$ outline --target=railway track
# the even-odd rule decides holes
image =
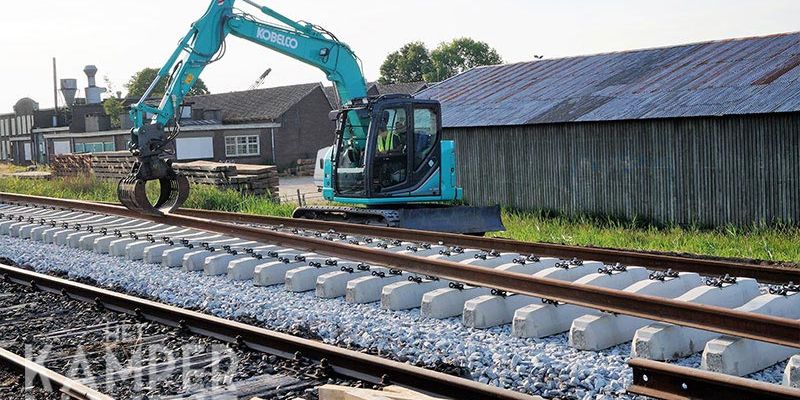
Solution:
[[[9,266],[0,266],[4,279],[0,284],[0,313],[4,318],[0,336],[12,351],[0,350],[0,358],[41,377],[44,388],[55,387],[75,399],[145,398],[248,398],[293,399],[323,384],[332,383],[354,386],[400,384],[458,398],[527,399],[525,395],[483,385],[439,372],[432,371],[223,319]],[[83,377],[79,380],[66,378],[58,372]]]
[[[257,286],[285,285],[287,292],[314,290],[321,297],[344,297],[353,304],[379,302],[386,310],[420,309],[421,316],[443,318],[461,315],[465,324],[476,329],[512,324],[514,337],[546,337],[568,331],[571,344],[584,350],[600,350],[620,343],[619,337],[596,337],[602,323],[627,332],[652,325],[638,318],[800,348],[800,325],[791,312],[782,316],[761,315],[757,309],[734,310],[757,297],[795,301],[795,286],[775,286],[773,295],[766,295],[764,284],[797,277],[797,271],[787,268],[772,268],[626,252],[618,253],[617,262],[634,259],[638,264],[612,264],[614,252],[597,249],[582,249],[594,258],[568,257],[566,246],[537,247],[536,258],[527,253],[534,245],[505,240],[477,238],[308,221],[289,221],[231,214],[201,213],[212,220],[198,218],[201,212],[187,211],[195,216],[174,215],[159,219],[140,219],[120,207],[1,194],[6,206],[0,210],[7,222],[0,223],[0,233],[36,239],[39,231],[44,241],[98,250],[94,244],[107,242],[100,252],[172,266],[223,276],[235,281],[252,279]],[[742,299],[733,306],[710,298],[717,290]],[[634,337],[634,354],[652,356],[644,350],[653,340]],[[669,325],[658,334],[695,332]],[[694,300],[674,299],[694,291]],[[25,206],[24,203],[48,206],[52,209]],[[640,290],[629,289],[637,283]],[[714,277],[718,274],[738,277]],[[693,348],[682,352],[704,350]]]
[[[26,271],[7,270],[7,281],[0,284],[0,363],[11,367],[22,375],[0,390],[4,399],[24,398],[31,393],[26,389],[36,382],[42,388],[34,395],[39,396],[50,390],[74,399],[155,398],[248,398],[257,396],[279,399],[291,399],[337,376],[322,373],[319,366],[299,357],[285,361],[233,344],[196,335],[184,326],[172,327],[153,322],[140,312],[141,305],[121,296],[115,297],[114,309],[128,314],[107,311],[102,303],[107,299],[100,290],[93,299],[83,297],[88,292],[75,290],[81,286],[61,285],[58,280],[28,272],[24,281],[18,278]]]

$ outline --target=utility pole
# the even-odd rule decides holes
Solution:
[[[52,60],[53,62],[53,81],[54,103],[54,112],[52,120],[52,127],[56,127],[58,124],[58,97],[57,76],[57,72],[56,59],[54,56]]]

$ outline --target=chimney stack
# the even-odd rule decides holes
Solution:
[[[97,87],[95,77],[98,70],[96,66],[92,65],[87,65],[84,69],[85,74],[87,75],[88,81],[88,86],[85,90],[87,104],[97,104],[101,102],[101,94],[107,90],[105,88]]]

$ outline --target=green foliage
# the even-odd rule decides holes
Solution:
[[[486,43],[467,38],[459,38],[447,43],[442,44],[431,52],[432,70],[425,74],[426,81],[431,82],[437,82],[442,81],[473,68],[481,66],[501,64],[503,61],[498,52]]]
[[[146,68],[133,75],[125,86],[128,91],[127,97],[140,98],[155,79],[158,74],[158,69],[152,68]],[[188,92],[188,96],[209,94],[209,91],[202,79],[198,78],[195,82],[193,88]],[[151,97],[162,97],[166,90],[167,79],[162,79],[152,93]]]
[[[449,78],[472,68],[480,66],[501,64],[503,61],[498,52],[486,43],[467,38],[459,38],[447,43],[443,43],[430,52],[422,42],[414,42],[406,44],[399,50],[388,55],[381,68],[381,75],[379,82],[383,84],[415,82],[423,81],[432,82],[438,82]]]
[[[432,68],[430,54],[424,43],[420,42],[413,42],[405,45],[399,50],[390,54],[380,68],[381,75],[379,82],[382,84],[405,83],[410,82],[419,82],[424,80],[424,74],[430,72]]]
[[[105,113],[110,117],[112,126],[113,128],[117,128],[121,127],[121,120],[120,118],[124,111],[124,105],[122,101],[114,97],[110,97],[103,101],[103,108]]]

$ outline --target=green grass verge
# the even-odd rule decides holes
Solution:
[[[583,217],[571,218],[560,216],[554,217],[541,213],[504,210],[503,219],[508,231],[495,234],[492,236],[512,238],[517,240],[649,251],[685,253],[718,257],[752,259],[776,261],[800,262],[800,228],[789,226],[772,226],[762,225],[745,228],[727,227],[712,229],[703,229],[696,227],[685,228],[676,226],[660,227],[645,225],[632,221],[625,222],[606,219]]]
[[[47,181],[43,180],[29,180],[3,176],[0,180],[0,191],[5,192],[60,198],[96,201],[117,202],[116,184],[87,177],[65,178],[58,178]],[[278,204],[257,196],[243,195],[238,192],[230,190],[219,190],[209,186],[195,185],[190,192],[190,196],[184,206],[194,208],[289,217],[295,208],[290,204]],[[148,185],[148,197],[156,196],[157,187]]]
[[[508,231],[493,235],[517,240],[638,250],[686,253],[709,256],[795,262],[800,262],[800,228],[787,226],[756,226],[744,229],[732,227],[712,229],[649,226],[634,221],[622,222],[613,220],[583,217],[575,218],[555,217],[542,213],[503,210],[503,219]],[[41,196],[86,200],[116,202],[116,187],[114,183],[95,180],[87,177],[55,179],[47,181],[1,177],[0,182],[0,191]],[[290,204],[277,204],[260,197],[243,195],[234,191],[221,191],[208,186],[194,185],[185,207],[288,217],[295,207]]]

